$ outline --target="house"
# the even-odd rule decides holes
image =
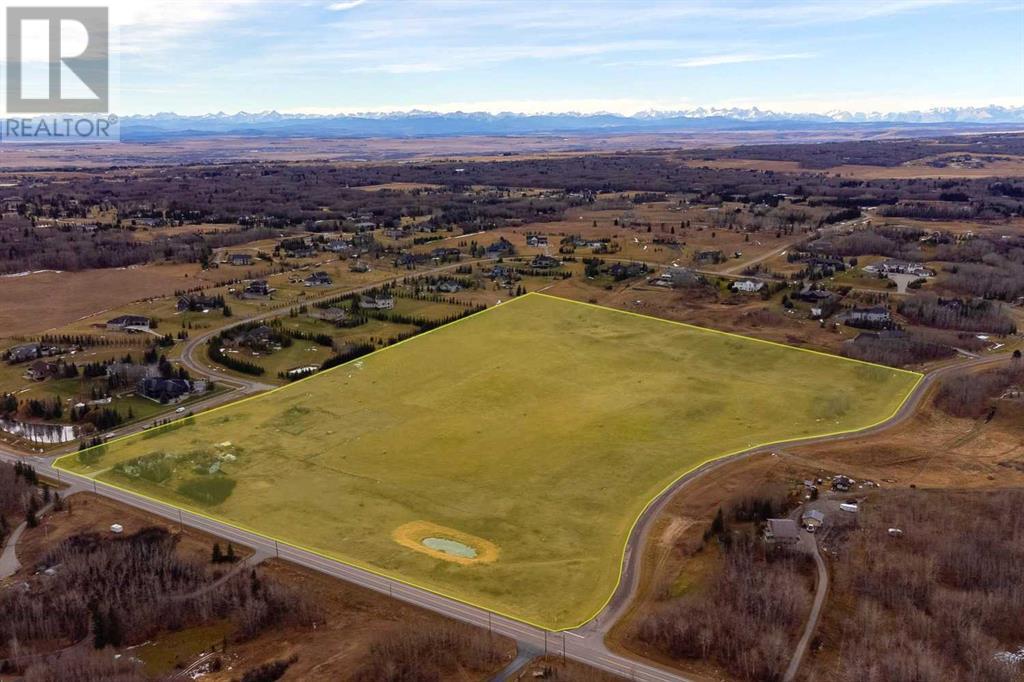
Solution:
[[[414,265],[417,263],[418,259],[416,255],[411,253],[399,253],[394,260],[395,267],[406,267]]]
[[[527,237],[527,245],[532,247],[536,247],[547,246],[549,242],[547,235],[531,235]]]
[[[373,294],[360,296],[359,305],[360,309],[375,309],[380,310],[393,309],[395,304],[394,297],[389,294]]]
[[[792,295],[792,298],[814,304],[822,304],[833,301],[835,294],[826,290],[813,288],[809,286],[798,292]]]
[[[618,281],[639,277],[646,275],[649,271],[648,266],[644,263],[638,263],[634,262],[629,264],[617,263],[612,264],[608,269],[608,274]]]
[[[763,282],[752,280],[741,280],[733,283],[732,288],[734,291],[748,293],[755,293],[761,291],[765,286]]]
[[[443,247],[441,248],[436,248],[431,251],[431,257],[433,260],[446,261],[450,259],[454,260],[458,260],[462,254],[458,248],[450,247]]]
[[[486,247],[486,255],[490,257],[497,257],[514,254],[514,247],[512,243],[503,237]]]
[[[501,265],[496,265],[484,274],[491,279],[500,283],[508,283],[520,279],[518,275],[513,268],[508,267]]]
[[[175,401],[193,392],[192,382],[182,379],[167,379],[160,377],[149,377],[139,380],[136,390],[139,395],[152,400],[163,403]]]
[[[117,362],[112,362],[106,368],[106,374],[108,378],[115,381],[118,386],[132,386],[137,385],[140,380],[150,377],[155,369],[148,365],[131,363]]]
[[[58,375],[60,370],[59,366],[55,363],[45,361],[41,360],[37,360],[28,367],[24,375],[27,379],[35,381],[42,381],[48,378]]]
[[[533,269],[550,269],[559,267],[562,263],[556,258],[545,255],[537,255],[532,260],[530,264]]]
[[[308,238],[288,238],[283,240],[278,244],[279,248],[287,257],[294,258],[307,258],[315,256],[317,252],[316,249]]]
[[[393,240],[399,240],[404,239],[410,236],[409,230],[402,228],[386,228],[383,232],[384,236]]]
[[[446,293],[456,293],[462,290],[462,285],[458,282],[454,280],[446,280],[437,284],[436,289],[438,291]]]
[[[42,355],[41,351],[40,344],[25,344],[10,348],[5,353],[8,364],[15,364],[38,358]]]
[[[309,275],[304,281],[304,285],[307,287],[331,286],[334,282],[327,272],[323,271],[316,271]]]
[[[0,208],[4,212],[17,212],[21,204],[24,204],[24,198],[17,196],[9,196],[0,200]]]
[[[849,310],[847,314],[847,322],[855,326],[857,324],[880,325],[885,324],[891,321],[891,315],[887,308],[878,306],[867,308],[859,308],[855,307]]]
[[[776,518],[767,520],[764,532],[764,538],[767,543],[776,546],[784,546],[796,544],[800,541],[801,537],[799,527],[796,521],[786,518]]]
[[[268,285],[270,284],[265,280],[253,280],[247,284],[242,294],[242,298],[265,298],[270,296],[276,290]]]
[[[351,244],[349,242],[342,240],[331,240],[326,243],[323,248],[327,251],[338,253],[347,251],[351,248]]]
[[[266,325],[260,325],[244,331],[234,338],[234,342],[239,345],[258,350],[269,348],[275,335],[274,329]]]
[[[362,261],[356,260],[349,267],[349,271],[356,273],[365,273],[370,271],[370,267],[368,263]]]
[[[724,253],[720,250],[706,250],[704,251],[700,251],[695,254],[695,259],[698,263],[707,264],[715,264],[725,261]]]
[[[845,271],[846,266],[843,260],[839,258],[823,257],[810,257],[807,262],[807,266],[806,270],[808,275],[813,278],[819,278],[830,277],[837,272]]]
[[[687,287],[699,285],[702,280],[701,276],[688,268],[682,267],[670,267],[656,280],[652,283],[658,286],[673,287]]]
[[[804,512],[801,517],[801,525],[809,532],[815,532],[824,525],[825,515],[821,510],[811,509]]]
[[[335,307],[328,307],[328,308],[320,310],[314,313],[313,317],[335,324],[340,324],[348,319],[348,313],[341,308]]]
[[[184,295],[179,297],[176,305],[176,309],[181,312],[190,311],[202,311],[217,308],[222,308],[225,304],[222,296],[214,296],[208,297],[200,295]]]
[[[234,266],[248,266],[252,264],[253,260],[251,255],[239,253],[230,254],[229,259],[229,263]]]
[[[108,330],[119,331],[134,331],[149,330],[152,325],[152,321],[147,317],[135,315],[125,315],[106,321],[106,327]]]
[[[878,272],[885,275],[892,274],[906,274],[918,277],[933,277],[935,273],[921,264],[917,263],[893,259],[888,259],[873,266],[866,266],[864,270],[870,272]]]

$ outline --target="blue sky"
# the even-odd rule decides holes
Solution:
[[[673,1],[612,1],[334,0],[278,2],[263,0],[114,0],[111,8],[120,33],[120,108],[126,113],[169,111],[192,114],[222,111],[349,112],[412,109],[483,111],[617,111],[743,106],[790,111],[893,111],[933,107],[995,104],[1024,105],[1024,0],[957,1],[953,0],[809,0],[805,2]]]

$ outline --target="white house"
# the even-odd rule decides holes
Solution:
[[[764,288],[764,284],[765,283],[753,280],[742,280],[734,283],[733,286],[734,291],[748,293],[755,293],[760,291]]]

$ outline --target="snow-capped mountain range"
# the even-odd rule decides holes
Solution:
[[[815,128],[861,124],[897,126],[939,125],[943,126],[1024,125],[1024,106],[1006,107],[993,105],[981,107],[952,107],[900,112],[865,112],[831,111],[824,113],[795,113],[746,108],[699,108],[671,111],[651,110],[633,114],[560,112],[536,113],[437,112],[417,110],[397,112],[370,112],[350,114],[317,114],[265,112],[227,114],[223,112],[194,116],[165,113],[122,117],[122,137],[153,137],[237,134],[241,135],[366,136],[505,135],[556,133],[646,132]]]

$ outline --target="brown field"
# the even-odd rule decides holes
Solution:
[[[720,302],[715,292],[704,289],[686,289],[674,290],[646,285],[642,282],[623,283],[608,290],[592,285],[580,276],[554,282],[546,293],[658,317],[750,336],[805,348],[837,353],[842,342],[855,336],[857,331],[850,328],[824,329],[816,322],[799,313],[788,313],[773,301],[762,301],[759,296],[735,294]]]
[[[39,333],[72,323],[81,318],[146,298],[171,295],[175,290],[211,285],[226,277],[225,270],[201,272],[199,264],[176,264],[172,265],[150,265],[119,269],[105,269],[74,272],[40,272],[29,275],[0,278],[0,338],[13,337]]]
[[[116,144],[31,147],[26,145],[5,153],[5,168],[9,170],[101,168],[117,165],[141,166],[240,161],[289,161],[322,160],[355,163],[371,160],[440,158],[519,159],[539,156],[655,149],[675,150],[789,142],[823,142],[856,139],[880,139],[892,136],[891,131],[876,129],[863,132],[838,130],[829,132],[785,131],[736,131],[504,136],[459,136],[439,138],[279,138],[232,136],[182,140],[145,142],[128,141]]]
[[[403,191],[407,191],[423,189],[434,189],[442,187],[442,185],[426,183],[402,182],[394,182],[375,185],[370,185],[354,187],[352,189],[371,192],[384,190]]]
[[[741,159],[689,160],[684,163],[688,166],[698,168],[754,170],[793,173],[816,173],[863,180],[888,179],[976,178],[1024,176],[1024,158],[1007,156],[1002,160],[991,161],[978,168],[952,166],[934,167],[927,165],[927,161],[936,157],[928,157],[892,167],[866,165],[846,164],[823,169],[808,169],[796,161]]]

